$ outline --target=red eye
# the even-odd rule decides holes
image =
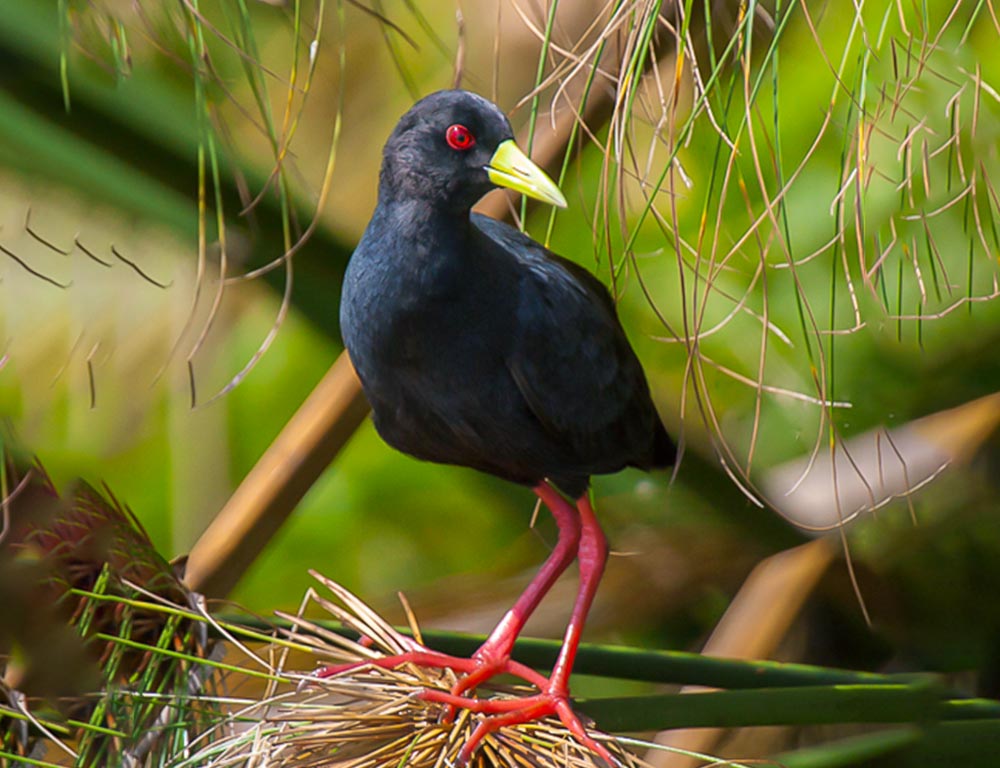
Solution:
[[[475,145],[475,139],[471,132],[466,126],[459,124],[453,124],[446,129],[446,140],[449,146],[453,149],[461,151],[467,150]]]

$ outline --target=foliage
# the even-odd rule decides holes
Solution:
[[[920,723],[780,752],[785,765],[848,765],[890,755],[901,764],[989,764],[988,740],[996,737],[994,654],[1000,615],[982,596],[997,584],[995,445],[987,437],[996,415],[975,416],[981,431],[957,431],[958,416],[922,423],[926,439],[907,442],[914,419],[996,392],[998,114],[997,12],[991,0],[934,0],[919,4],[614,2],[603,5],[503,2],[453,24],[454,4],[201,1],[15,1],[0,17],[4,72],[0,95],[0,411],[64,490],[77,475],[106,483],[140,515],[159,552],[184,553],[338,353],[335,298],[348,253],[371,209],[381,139],[415,95],[460,81],[499,100],[535,149],[561,148],[551,163],[572,205],[564,214],[516,211],[536,236],[593,269],[613,288],[668,422],[688,447],[675,479],[625,474],[596,482],[598,501],[612,538],[662,559],[615,588],[615,560],[605,590],[604,637],[659,647],[700,645],[753,562],[801,539],[758,503],[762,497],[794,519],[785,497],[817,471],[828,476],[821,495],[853,558],[852,584],[840,562],[812,602],[797,654],[825,665],[962,673],[959,678],[865,680],[846,690],[826,679],[792,692],[776,680],[745,700],[734,691],[703,695],[686,724],[762,722],[770,712],[788,726],[833,711],[830,721],[880,722],[877,713],[900,712],[894,721]],[[474,597],[543,555],[522,492],[461,470],[424,466],[387,452],[365,426],[239,587],[238,600],[261,612],[292,604],[309,584],[306,567],[315,564],[394,618],[396,589],[425,591],[430,617],[462,615],[460,595]],[[575,689],[638,697],[630,706],[653,727],[679,723],[687,704],[650,696],[655,664],[633,650],[641,690],[585,681]],[[194,642],[182,662],[193,665],[208,652],[206,616],[166,614],[141,644],[168,648],[176,636]],[[116,628],[101,637],[132,637],[141,595],[100,567],[87,599],[114,597]],[[90,723],[96,741],[147,726],[154,709],[125,710]],[[888,504],[880,517],[842,533],[840,523],[860,511],[847,503],[849,475],[861,486],[861,513]],[[717,667],[669,681],[739,688]],[[72,661],[85,651],[51,625],[51,644]],[[961,448],[934,454],[920,476],[914,451],[939,447],[946,435]],[[883,481],[893,454],[905,468],[902,488]],[[881,447],[874,467],[853,438],[868,435]],[[590,673],[623,675],[599,649]],[[775,467],[796,459],[790,481],[774,485]],[[854,589],[865,599],[874,627],[864,626]],[[917,525],[905,520],[896,496],[904,496]],[[153,691],[165,683],[155,674],[137,687]],[[80,690],[94,679],[66,676]]]

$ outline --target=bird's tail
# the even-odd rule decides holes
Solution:
[[[670,437],[661,422],[657,421],[654,437],[651,466],[653,468],[665,468],[673,465],[676,459],[676,445]]]

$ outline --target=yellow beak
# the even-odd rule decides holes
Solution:
[[[498,186],[509,188],[532,198],[563,208],[567,207],[567,203],[562,193],[550,177],[528,158],[511,138],[502,142],[497,148],[486,168],[489,179]]]

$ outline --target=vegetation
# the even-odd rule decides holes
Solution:
[[[581,709],[615,734],[674,727],[728,728],[726,737],[663,735],[675,747],[790,765],[991,765],[1000,724],[997,706],[1000,571],[994,428],[1000,418],[997,365],[1000,141],[1000,22],[992,0],[927,0],[922,3],[520,3],[419,3],[55,0],[14,0],[0,19],[0,414],[4,416],[0,588],[0,764],[105,764],[142,730],[166,733],[131,756],[144,765],[239,764],[241,744],[191,740],[234,717],[229,694],[241,676],[270,678],[273,698],[316,658],[278,659],[261,651],[274,626],[285,648],[322,634],[329,604],[295,610],[315,582],[310,567],[359,596],[391,624],[413,624],[396,594],[403,590],[429,641],[451,651],[472,648],[475,640],[429,630],[487,631],[552,541],[548,520],[529,528],[530,493],[465,470],[421,464],[388,450],[365,422],[354,434],[251,565],[224,561],[236,604],[199,605],[163,560],[186,554],[340,353],[336,306],[343,266],[372,209],[383,137],[416,96],[457,83],[495,98],[565,191],[571,207],[559,213],[486,199],[493,215],[510,215],[612,286],[665,418],[686,449],[673,477],[629,472],[595,481],[595,500],[615,550],[574,683]],[[84,582],[35,568],[59,540],[46,539],[83,501],[86,520],[112,520],[142,571],[128,574],[97,546]],[[559,637],[567,609],[555,595],[528,633]],[[532,640],[518,647],[526,663],[546,664],[552,645]],[[155,697],[180,696],[180,719],[164,719]],[[797,662],[718,661],[688,654],[705,648],[718,655]],[[650,761],[681,765],[676,754],[627,747]],[[104,690],[79,711],[52,701]],[[677,694],[681,684],[727,689]],[[36,459],[52,479],[25,473]],[[56,578],[56,594],[33,591]]]

